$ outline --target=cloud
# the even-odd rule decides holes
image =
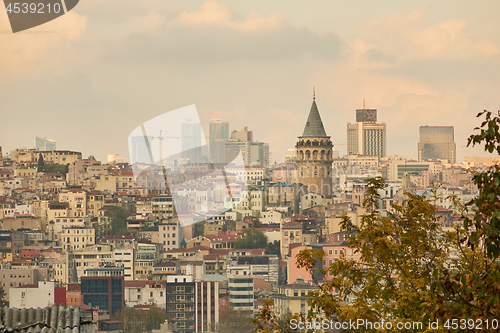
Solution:
[[[147,33],[152,31],[156,31],[164,27],[166,23],[166,19],[164,15],[160,15],[159,13],[155,12],[150,12],[145,16],[139,17],[135,17],[130,20],[127,25],[127,30],[129,33],[134,32]]]
[[[66,54],[60,51],[63,49],[69,49],[71,42],[80,39],[84,34],[86,30],[87,19],[73,11],[70,12],[54,20],[26,31],[14,34],[10,32],[11,30],[6,11],[0,11],[0,31],[5,33],[0,33],[0,72],[2,73],[0,83],[5,82],[10,78],[17,78],[25,76],[35,75],[48,68],[57,67],[57,64]]]
[[[254,10],[251,11],[247,21],[243,22],[236,21],[229,5],[219,3],[215,1],[207,1],[202,4],[200,11],[188,12],[181,12],[174,22],[181,25],[208,25],[226,27],[237,30],[246,31],[259,31],[273,29],[279,26],[283,23],[283,19],[281,15],[277,13],[272,14],[266,17],[259,14]]]
[[[133,18],[126,25],[129,33],[121,38],[109,40],[104,56],[108,61],[159,65],[184,65],[200,67],[216,64],[232,65],[234,61],[247,61],[255,63],[262,61],[283,62],[305,57],[334,59],[338,57],[342,42],[336,34],[330,33],[320,34],[309,29],[292,27],[284,22],[278,14],[263,16],[252,10],[245,21],[239,22],[232,13],[230,6],[207,0],[201,7],[200,11],[182,12],[170,21],[163,15],[155,12]]]
[[[455,125],[457,146],[461,147],[474,116],[480,109],[477,96],[485,87],[493,85],[500,89],[499,85],[488,72],[497,72],[500,58],[500,47],[493,43],[469,36],[464,32],[468,22],[463,19],[446,20],[430,26],[425,24],[423,12],[413,12],[407,15],[393,15],[376,18],[361,26],[359,30],[359,36],[348,45],[345,58],[341,61],[334,62],[311,76],[311,81],[328,90],[327,96],[329,104],[334,106],[338,111],[335,118],[326,114],[326,123],[334,121],[342,123],[355,121],[354,109],[362,107],[365,98],[367,107],[378,109],[378,121],[387,123],[389,154],[396,154],[416,158],[416,149],[407,150],[418,143],[418,125]],[[345,130],[342,134],[345,143]]]
[[[368,22],[359,28],[360,36],[354,43],[358,52],[376,51],[389,57],[394,61],[384,63],[387,64],[397,65],[403,62],[418,59],[429,59],[433,58],[448,59],[463,59],[479,57],[488,57],[500,53],[500,47],[492,43],[467,36],[464,31],[468,23],[467,19],[449,19],[427,27],[424,20],[425,16],[424,12],[416,11],[406,15],[399,14],[381,17]]]

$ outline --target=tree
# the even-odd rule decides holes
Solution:
[[[235,231],[236,229],[236,222],[231,220],[232,221],[226,221],[222,227],[222,231]]]
[[[5,300],[6,294],[5,290],[4,290],[3,286],[0,286],[0,308],[2,308],[6,306],[8,306],[8,301]]]
[[[54,164],[56,163],[52,164],[48,164],[43,167],[43,171],[49,173],[55,173],[57,172],[64,176],[65,175],[68,173],[68,165]]]
[[[114,206],[106,210],[105,215],[107,219],[108,226],[103,229],[106,230],[112,235],[122,234],[127,232],[127,217],[131,215],[131,212],[123,205],[119,206]]]
[[[324,254],[321,250],[304,250],[298,256],[298,266],[306,268],[312,276],[332,276],[326,280],[316,278],[317,288],[308,302],[312,310],[305,320],[321,317],[341,321],[367,319],[373,322],[398,321],[422,322],[422,329],[412,331],[457,332],[478,330],[492,332],[498,331],[498,326],[492,325],[492,319],[498,320],[500,307],[500,164],[481,172],[473,172],[472,180],[479,190],[479,196],[464,204],[454,199],[454,207],[462,213],[464,219],[463,226],[457,226],[454,232],[443,233],[435,216],[433,202],[422,197],[407,193],[404,200],[393,205],[394,213],[386,217],[377,214],[378,189],[383,187],[382,179],[369,180],[368,195],[364,203],[368,213],[361,217],[360,226],[354,226],[346,216],[342,222],[342,229],[358,233],[349,239],[349,246],[361,254],[359,262],[342,257],[324,269],[320,263]],[[485,151],[500,153],[500,112],[496,116],[486,110],[477,115],[486,118],[478,128],[480,133],[469,136],[468,145],[484,144]],[[264,332],[280,332],[291,331],[273,324],[276,318],[272,311],[272,302],[268,301],[260,314],[257,328]],[[440,320],[439,329],[428,329],[427,320]],[[449,257],[450,252],[456,252],[456,258]]]
[[[265,253],[268,254],[273,254],[278,255],[279,258],[281,255],[281,250],[280,241],[278,240],[276,240],[272,243],[268,243],[265,248]]]
[[[44,162],[43,155],[41,154],[39,154],[38,162],[37,167],[37,171],[39,172],[43,172],[44,170]]]
[[[142,333],[146,332],[147,318],[147,314],[144,310],[136,309],[130,307],[126,307],[121,311],[117,311],[114,316],[116,320],[122,321],[123,325],[123,333]]]
[[[166,314],[159,310],[156,306],[150,308],[147,314],[146,321],[146,331],[150,331],[154,329],[159,329],[161,324],[165,322],[166,316]]]
[[[433,308],[441,299],[429,288],[434,280],[433,272],[447,264],[448,249],[454,245],[453,235],[441,232],[433,204],[423,197],[406,193],[405,199],[393,205],[393,213],[388,216],[382,216],[377,208],[380,197],[377,190],[385,188],[385,182],[381,177],[367,180],[368,189],[364,205],[368,213],[362,216],[359,225],[355,227],[346,215],[343,219],[341,228],[354,234],[348,241],[349,248],[359,255],[359,260],[351,253],[341,253],[340,259],[327,266],[322,265],[325,253],[321,250],[308,249],[300,252],[297,257],[298,267],[306,267],[317,287],[308,303],[311,310],[303,320],[311,321],[324,319],[343,322],[362,320],[381,322],[422,322],[424,329],[429,320],[434,318],[433,313],[427,310]],[[270,322],[270,332],[284,332]],[[364,332],[369,330],[349,327],[348,332]],[[261,316],[261,321],[272,319],[273,315]]]
[[[267,244],[267,237],[262,231],[252,228],[244,229],[242,237],[235,240],[235,248],[240,249],[262,249],[266,248]]]
[[[500,165],[496,164],[484,172],[474,172],[472,180],[479,190],[479,195],[463,207],[464,223],[464,228],[457,231],[460,241],[458,246],[459,250],[460,260],[458,269],[441,269],[434,273],[437,277],[433,287],[435,292],[441,295],[442,303],[437,306],[433,310],[439,318],[472,318],[476,320],[491,320],[500,316],[500,261]],[[479,144],[484,144],[485,151],[491,153],[495,152],[500,155],[500,118],[485,110],[476,116],[486,118],[476,130],[480,130],[480,133],[471,135],[468,140],[468,146]]]
[[[216,330],[217,333],[232,333],[236,332],[241,333],[249,333],[253,331],[253,324],[251,324],[251,320],[253,316],[249,314],[229,308],[222,314],[220,319],[219,324]]]

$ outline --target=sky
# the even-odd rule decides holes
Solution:
[[[107,154],[124,154],[128,160],[128,136],[136,127],[166,112],[195,104],[207,136],[209,120],[216,115],[229,123],[230,131],[247,127],[254,132],[254,140],[269,143],[275,161],[281,162],[284,149],[293,148],[304,127],[312,101],[312,86],[316,87],[316,100],[326,131],[342,155],[346,153],[346,123],[355,121],[355,110],[365,105],[378,110],[378,121],[387,123],[387,153],[417,159],[418,128],[422,125],[454,125],[458,162],[467,156],[490,156],[479,148],[466,148],[467,138],[481,122],[474,116],[482,110],[499,111],[500,71],[500,1],[475,2],[459,0],[421,1],[340,1],[322,0],[300,1],[251,1],[83,0],[67,14],[43,25],[15,34],[11,32],[6,12],[0,10],[0,144],[5,152],[18,148],[33,148],[33,136],[43,136],[56,140],[58,148],[81,151],[84,157],[92,155],[105,162]]]

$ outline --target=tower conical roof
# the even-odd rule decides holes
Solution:
[[[309,115],[305,126],[304,131],[302,137],[326,137],[327,135],[322,122],[315,100],[313,100]]]

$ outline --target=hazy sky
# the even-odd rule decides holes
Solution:
[[[85,158],[91,154],[102,160],[112,153],[128,155],[127,138],[130,132],[142,123],[165,112],[196,103],[207,136],[209,123],[214,111],[222,111],[217,115],[230,123],[230,131],[247,126],[254,131],[254,139],[269,143],[276,160],[281,161],[283,149],[294,148],[297,136],[301,134],[312,102],[312,85],[316,86],[317,104],[327,132],[337,144],[346,143],[346,122],[355,122],[355,109],[362,107],[364,97],[367,107],[378,109],[378,121],[387,123],[388,153],[417,158],[418,126],[423,125],[454,125],[458,162],[466,156],[489,156],[480,149],[465,149],[466,139],[478,123],[475,114],[484,109],[499,110],[500,78],[500,1],[330,1],[250,1],[82,0],[73,11],[51,22],[24,32],[11,34],[5,11],[0,11],[0,143],[5,151],[33,146],[33,136],[45,136],[57,141],[58,149],[81,150]],[[347,146],[340,145],[336,148],[343,154]]]

